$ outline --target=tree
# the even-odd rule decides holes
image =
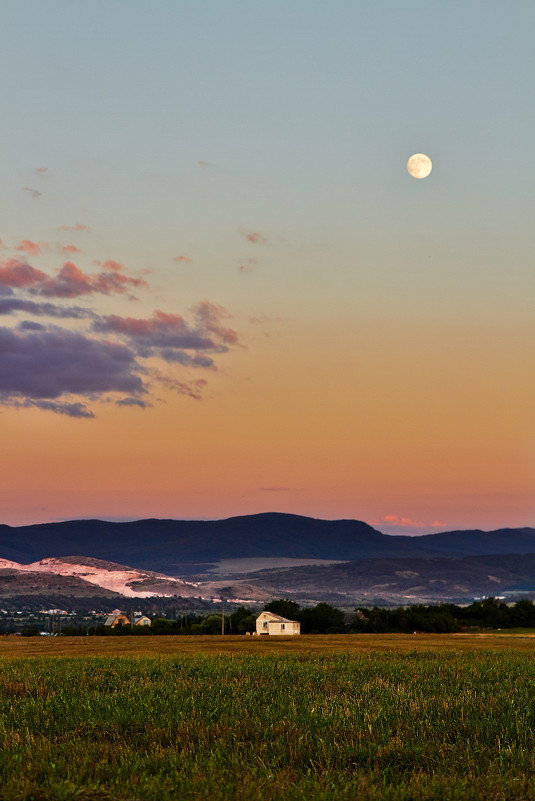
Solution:
[[[254,632],[256,628],[256,615],[249,609],[242,606],[230,615],[231,627],[231,632],[233,633],[242,634]]]
[[[301,629],[302,633],[344,633],[346,629],[344,622],[344,613],[340,610],[333,607],[326,603],[320,603],[314,607],[302,610],[300,614],[301,620]]]
[[[199,622],[192,625],[191,628],[191,633],[199,635],[214,635],[221,634],[222,622],[221,614],[213,614],[205,617]]]
[[[269,602],[265,607],[265,610],[281,616],[291,620],[300,620],[300,609],[299,604],[288,599],[280,599]]]

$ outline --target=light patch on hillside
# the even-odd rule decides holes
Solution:
[[[125,569],[121,566],[116,569],[99,567],[87,564],[80,564],[63,561],[59,558],[49,557],[27,565],[21,564],[4,559],[0,560],[0,568],[9,568],[18,570],[22,572],[37,572],[68,576],[76,576],[94,585],[119,593],[124,596],[142,598],[155,596],[166,597],[171,597],[175,595],[188,596],[198,596],[201,592],[196,584],[149,571],[142,571],[131,568]],[[141,582],[144,589],[131,587],[137,582]]]
[[[205,572],[228,575],[233,574],[251,573],[267,569],[274,569],[290,568],[302,566],[324,566],[343,563],[346,560],[336,560],[305,558],[281,557],[249,557],[245,558],[236,558],[222,559]]]

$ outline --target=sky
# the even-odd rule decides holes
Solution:
[[[535,432],[533,187],[535,175],[535,5],[529,0],[506,4],[497,0],[269,0],[163,0],[150,4],[142,0],[0,0],[1,139],[0,196],[0,522],[15,525],[70,519],[217,518],[269,511],[365,520],[384,532],[417,534],[450,529],[535,525]],[[412,153],[426,153],[434,164],[429,178],[413,179],[405,166]]]

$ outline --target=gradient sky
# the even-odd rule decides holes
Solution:
[[[535,176],[535,7],[531,1],[436,1],[198,0],[46,0],[2,1],[0,41],[2,143],[0,241],[0,522],[15,524],[87,517],[122,519],[145,517],[210,518],[265,511],[365,520],[390,533],[418,533],[454,528],[535,525],[535,432],[533,187]],[[406,173],[407,158],[414,152],[426,152],[434,162],[430,178],[418,181]]]

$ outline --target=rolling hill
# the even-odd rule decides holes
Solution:
[[[264,570],[254,574],[254,583],[260,588],[275,595],[301,600],[326,601],[338,606],[365,605],[405,605],[419,603],[453,602],[458,603],[468,602],[478,597],[505,596],[535,597],[535,553],[523,554],[470,556],[459,559],[440,557],[421,559],[376,559],[323,566],[302,566],[293,568]]]

